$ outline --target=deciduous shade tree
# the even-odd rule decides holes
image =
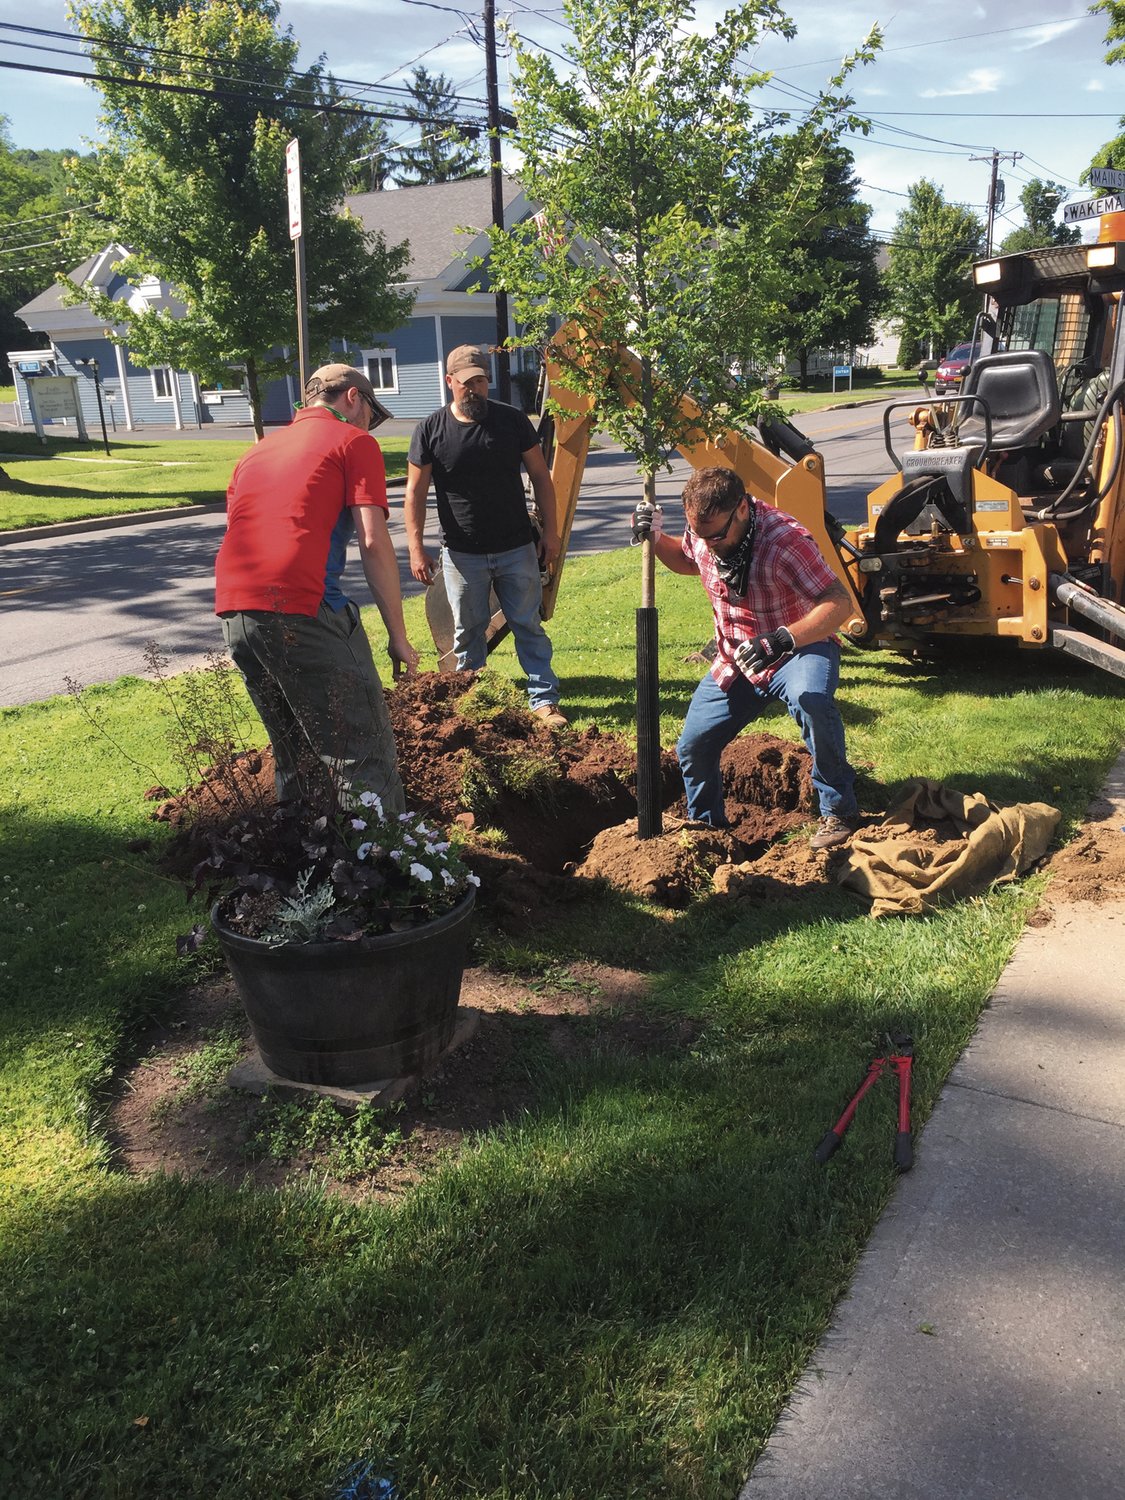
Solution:
[[[1079,229],[1058,222],[1058,208],[1067,196],[1067,190],[1063,184],[1033,178],[1021,189],[1020,200],[1026,223],[1005,236],[999,247],[999,253],[1006,254],[1047,246],[1077,244],[1081,237]]]
[[[518,72],[514,87],[521,184],[543,211],[533,220],[491,234],[490,274],[513,298],[523,344],[545,345],[555,320],[578,316],[582,330],[571,348],[567,384],[595,401],[598,422],[636,456],[649,497],[669,449],[689,434],[749,426],[758,412],[759,393],[731,377],[767,349],[780,304],[793,293],[789,248],[818,221],[822,154],[845,123],[855,123],[840,78],[795,121],[762,108],[759,91],[769,76],[745,65],[751,50],[772,35],[791,36],[795,28],[773,0],[746,0],[709,28],[698,24],[689,0],[565,0],[564,13],[573,36],[565,72],[542,50],[514,41]],[[655,710],[655,613],[652,545],[644,543],[641,603],[638,619],[638,786],[642,837],[658,832],[658,714]],[[618,348],[633,350],[637,371],[623,382]]]
[[[822,153],[817,222],[793,242],[790,267],[795,285],[793,295],[782,304],[773,336],[786,357],[799,360],[801,386],[807,386],[809,355],[817,348],[850,352],[857,345],[870,344],[883,298],[883,286],[877,265],[878,245],[867,230],[871,209],[858,198],[860,184],[853,173],[854,160],[848,148],[838,144]]]
[[[135,363],[194,370],[207,381],[230,381],[232,371],[243,371],[259,437],[263,379],[292,368],[279,349],[296,343],[295,288],[285,186],[286,140],[300,139],[303,171],[303,223],[307,249],[310,359],[319,362],[333,337],[361,338],[396,327],[408,314],[413,298],[395,285],[408,261],[408,247],[389,245],[341,211],[349,162],[348,116],[331,112],[339,92],[319,65],[296,72],[298,44],[289,28],[279,32],[277,0],[186,0],[175,9],[162,0],[103,0],[74,10],[99,75],[105,143],[79,172],[80,191],[94,200],[113,240],[130,248],[122,269],[131,281],[156,278],[169,284],[185,311],[136,309],[102,297],[91,299],[97,315],[122,329]],[[204,90],[203,95],[146,88],[144,81]],[[296,101],[315,102],[329,111],[320,115],[294,107]]]
[[[1109,19],[1105,37],[1106,49],[1104,60],[1107,65],[1125,62],[1125,0],[1096,0],[1090,7],[1091,13],[1102,13]],[[1104,144],[1095,154],[1090,164],[1091,169],[1095,167],[1125,169],[1125,132]],[[1117,122],[1125,131],[1125,116]],[[1089,168],[1084,179],[1088,180]]]
[[[970,336],[981,299],[971,280],[971,263],[984,252],[984,228],[979,217],[966,207],[947,202],[936,185],[924,178],[910,187],[908,204],[897,219],[890,248],[886,277],[888,308],[900,326],[903,346],[924,346],[928,355],[939,356],[955,343]]]
[[[30,331],[16,316],[16,310],[49,283],[59,263],[75,246],[66,229],[66,169],[62,162],[73,153],[16,149],[11,144],[7,119],[0,114],[0,375],[8,375],[7,351],[28,346]]]
[[[416,66],[409,87],[412,98],[403,111],[416,127],[411,133],[417,137],[413,142],[398,148],[393,180],[402,187],[446,182],[481,176],[484,169],[480,148],[470,143],[470,135],[475,135],[476,127],[458,122],[465,112],[450,80],[442,73],[431,75],[424,66]]]

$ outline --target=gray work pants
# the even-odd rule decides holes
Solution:
[[[270,737],[275,757],[278,800],[296,799],[316,762],[327,770],[343,806],[353,806],[360,791],[375,791],[388,814],[396,816],[406,809],[388,714],[370,646],[354,603],[337,612],[322,603],[316,617],[264,611],[235,612],[221,619],[227,647]]]

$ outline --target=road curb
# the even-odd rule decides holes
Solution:
[[[63,537],[148,523],[173,521],[200,514],[223,513],[227,503],[223,500],[161,510],[130,512],[102,517],[93,517],[69,522],[51,523],[0,532],[0,546],[42,538]],[[387,480],[388,491],[404,490],[406,481],[404,477]]]

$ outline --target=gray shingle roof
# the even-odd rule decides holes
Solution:
[[[346,205],[368,230],[381,231],[389,245],[408,240],[411,248],[411,261],[405,280],[422,281],[440,276],[471,242],[470,236],[456,232],[461,228],[483,229],[491,223],[491,185],[487,176],[465,180],[352,195],[346,198]],[[504,203],[506,211],[521,192],[519,184],[512,179],[504,178]]]
[[[27,323],[28,316],[44,312],[60,310],[63,306],[62,289],[57,283],[53,284],[17,310],[17,316]],[[77,286],[81,287],[104,252],[98,251],[68,273],[68,277]]]

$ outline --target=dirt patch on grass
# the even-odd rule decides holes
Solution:
[[[394,1199],[478,1135],[537,1108],[553,1065],[605,1053],[630,1056],[683,1052],[694,1042],[698,1027],[686,1019],[645,1012],[648,978],[634,971],[576,962],[525,981],[479,968],[466,971],[460,1002],[481,1013],[474,1035],[396,1105],[366,1123],[363,1151],[357,1150],[355,1116],[302,1092],[260,1096],[226,1087],[229,1068],[249,1052],[249,1034],[233,984],[223,976],[190,989],[175,1006],[175,1020],[152,1028],[142,1041],[140,1058],[122,1079],[109,1115],[109,1135],[123,1169],[140,1177],[159,1172],[273,1188],[315,1180],[334,1193],[358,1201]],[[314,1108],[318,1122],[335,1116],[337,1123],[318,1139],[311,1136]]]
[[[1125,834],[1122,830],[1120,815],[1110,802],[1098,797],[1090,805],[1085,823],[1076,838],[1053,856],[1047,866],[1052,878],[1047,895],[1047,903],[1063,901],[1086,901],[1100,903],[1119,900],[1125,895]]]
[[[812,793],[807,752],[770,734],[742,735],[723,754],[728,829],[686,825],[682,781],[672,752],[662,754],[660,782],[665,832],[657,839],[637,839],[636,754],[630,742],[597,729],[554,731],[532,716],[491,673],[421,676],[387,694],[409,806],[466,835],[466,858],[481,878],[477,921],[501,935],[541,931],[567,902],[590,898],[594,880],[674,909],[723,888],[759,900],[823,885],[823,862],[782,839],[811,818]],[[174,1008],[175,1019],[147,1036],[112,1105],[111,1133],[126,1171],[143,1174],[161,1171],[272,1187],[312,1178],[351,1198],[394,1197],[475,1136],[538,1108],[561,1061],[684,1051],[697,1035],[693,1022],[652,1013],[641,973],[574,961],[525,980],[476,968],[466,974],[460,1002],[480,1013],[476,1031],[440,1068],[388,1111],[342,1113],[326,1100],[305,1094],[262,1097],[227,1087],[229,1069],[248,1052],[248,1033],[232,982],[218,978],[189,991]],[[219,831],[249,808],[268,806],[273,797],[273,759],[268,749],[243,753],[178,797],[154,787],[155,816],[176,829],[171,862],[182,871],[192,869],[207,831]]]

